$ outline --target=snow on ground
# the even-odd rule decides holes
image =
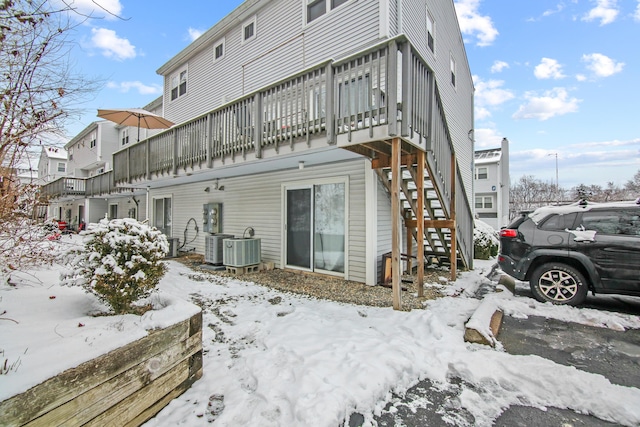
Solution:
[[[534,356],[515,356],[481,345],[465,343],[463,339],[465,323],[483,302],[473,297],[489,270],[490,262],[476,261],[476,270],[461,273],[459,279],[445,290],[448,296],[428,303],[427,309],[408,312],[322,301],[279,292],[249,282],[192,271],[178,262],[168,261],[169,272],[161,282],[158,298],[167,306],[164,321],[160,311],[142,316],[94,317],[87,315],[97,308],[95,299],[78,288],[58,287],[56,269],[31,272],[41,281],[31,280],[14,287],[0,286],[0,318],[0,357],[11,363],[20,358],[19,367],[0,377],[0,400],[21,392],[43,378],[144,334],[145,329],[184,313],[187,318],[193,306],[179,300],[192,301],[203,307],[204,376],[170,404],[145,426],[201,426],[215,420],[214,426],[338,426],[354,411],[365,414],[366,424],[371,426],[373,413],[379,413],[394,392],[401,393],[422,379],[428,379],[446,390],[455,376],[468,385],[459,396],[459,405],[473,415],[477,425],[489,425],[510,405],[568,408],[626,426],[640,424],[640,389],[613,385],[606,378]],[[503,293],[487,295],[508,315],[520,317],[538,315],[615,329],[640,328],[638,316],[554,306]]]

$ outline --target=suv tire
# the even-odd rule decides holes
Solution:
[[[530,281],[530,287],[533,294],[536,299],[542,302],[549,302],[560,305],[571,305],[573,306],[581,304],[585,299],[588,291],[588,287],[583,275],[573,267],[560,263],[545,263],[536,268],[532,274]]]

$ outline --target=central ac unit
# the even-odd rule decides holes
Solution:
[[[178,256],[178,252],[179,238],[169,237],[167,238],[169,245],[169,251],[167,255],[165,256],[168,258],[174,258]]]
[[[226,239],[233,238],[233,235],[225,234],[214,234],[205,236],[205,262],[210,264],[219,265],[223,264],[223,240]]]
[[[261,261],[261,239],[257,238],[234,238],[230,239],[224,239],[223,263],[225,266],[238,267],[242,267],[259,264]]]

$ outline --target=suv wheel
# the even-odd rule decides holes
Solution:
[[[585,299],[588,291],[588,287],[582,274],[574,268],[568,265],[559,263],[548,263],[540,266],[533,271],[530,281],[530,286],[533,294],[536,299],[542,302],[550,302],[555,304],[578,305],[582,303]]]

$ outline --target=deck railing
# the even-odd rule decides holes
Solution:
[[[46,197],[84,196],[86,193],[85,178],[62,177],[43,186],[42,191],[42,195]]]

